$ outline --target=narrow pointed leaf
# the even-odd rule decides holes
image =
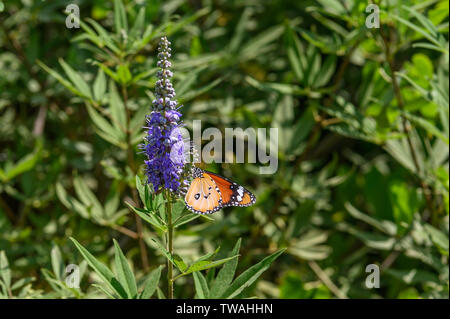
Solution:
[[[217,298],[223,294],[223,293],[231,283],[234,277],[235,272],[238,264],[238,258],[234,258],[229,261],[224,264],[224,265],[218,273],[216,278],[211,286],[211,298]],[[231,253],[231,256],[238,255],[240,248],[241,243],[241,239],[238,239]]]
[[[235,297],[240,294],[243,290],[253,284],[260,276],[265,270],[267,270],[272,263],[276,259],[286,250],[282,249],[265,258],[261,261],[248,269],[233,281],[233,282],[223,294],[220,298],[225,298],[229,299]]]
[[[136,298],[137,294],[137,287],[134,275],[129,265],[127,260],[119,246],[118,242],[114,238],[115,256],[115,265],[117,273],[118,280],[128,293],[128,298]]]
[[[142,292],[139,297],[141,299],[149,299],[155,292],[157,288],[160,278],[161,274],[162,266],[159,266],[159,267],[151,272],[146,281],[145,286]]]
[[[124,5],[122,1],[123,0],[114,0],[114,19],[116,31],[118,34],[123,31],[121,30],[127,31],[128,29],[128,25],[126,13]]]
[[[4,251],[0,251],[0,276],[7,289],[9,289],[11,284],[11,271],[10,269],[8,260]]]
[[[125,290],[109,268],[99,261],[86,249],[77,241],[71,237],[70,238],[76,247],[83,257],[99,276],[109,288],[123,298],[127,298],[127,294]]]
[[[158,229],[162,231],[166,231],[166,228],[161,222],[155,214],[146,210],[135,207],[130,204],[126,202],[127,205],[137,214],[145,221],[149,223]]]
[[[95,101],[102,101],[106,90],[106,78],[103,70],[100,68],[95,79],[93,89]]]
[[[193,274],[195,290],[199,299],[208,299],[209,297],[209,291],[206,279],[205,278],[200,272],[194,272]]]
[[[59,62],[63,68],[66,74],[69,78],[73,84],[85,97],[90,98],[92,97],[90,88],[86,81],[83,79],[81,75],[70,66],[62,59],[59,59]]]

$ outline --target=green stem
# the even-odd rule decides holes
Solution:
[[[167,248],[171,256],[172,254],[173,256],[173,241],[174,229],[172,221],[172,207],[171,198],[169,192],[167,192],[166,195],[167,202],[166,203],[166,207],[167,223],[168,229]],[[168,299],[173,299],[173,281],[174,283],[173,274],[173,266],[172,262],[168,259],[168,271],[167,275],[168,285]]]

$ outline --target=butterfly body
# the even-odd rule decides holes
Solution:
[[[244,207],[249,206],[255,203],[256,199],[254,195],[242,186],[226,178],[211,172],[205,171],[199,168],[194,168],[193,179],[185,196],[186,207],[194,213],[205,214],[211,214],[219,210],[223,207],[235,206]]]

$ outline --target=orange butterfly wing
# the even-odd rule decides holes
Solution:
[[[194,213],[205,214],[211,214],[219,210],[223,207],[234,206],[245,207],[254,204],[256,200],[255,196],[245,188],[226,178],[211,172],[201,170],[200,168],[195,168],[194,173],[194,177],[185,196],[185,201],[186,207]]]
[[[235,206],[244,207],[249,206],[255,203],[256,199],[254,195],[249,191],[242,186],[226,178],[211,172],[207,172],[208,176],[209,174],[219,189],[222,196],[222,207]]]
[[[221,194],[219,189],[213,180],[208,174],[204,172],[200,172],[195,176],[185,196],[185,201],[186,207],[190,210],[195,213],[204,214],[211,214],[217,211],[222,207],[222,203]]]

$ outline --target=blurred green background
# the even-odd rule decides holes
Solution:
[[[238,273],[280,248],[288,248],[241,297],[278,298],[448,298],[449,288],[448,260],[449,232],[448,124],[449,10],[448,1],[379,1],[381,28],[366,27],[368,1],[352,0],[284,1],[234,0],[150,1],[124,0],[123,15],[114,12],[114,1],[4,0],[0,2],[0,252],[0,297],[42,298],[103,298],[101,291],[90,285],[99,279],[87,266],[68,237],[73,236],[106,265],[113,260],[112,238],[117,239],[139,281],[165,260],[151,240],[155,230],[142,226],[149,265],[145,265],[136,235],[136,218],[123,201],[132,200],[136,172],[142,177],[144,157],[136,146],[143,141],[145,114],[149,113],[156,77],[156,45],[161,35],[167,35],[172,44],[174,84],[188,130],[194,120],[202,120],[202,127],[279,128],[279,168],[274,175],[259,175],[258,164],[210,164],[201,166],[231,178],[249,188],[257,197],[256,205],[246,208],[227,208],[211,216],[215,221],[197,220],[176,230],[175,252],[191,260],[221,245],[220,256],[226,257],[238,238],[243,238]],[[67,263],[82,265],[81,289],[69,289],[63,280]],[[72,2],[80,7],[81,28],[66,28],[64,9]],[[175,295],[180,298],[193,297],[193,278],[183,278],[176,282]],[[380,266],[380,288],[366,288],[368,264]],[[127,123],[126,133],[119,128]]]

